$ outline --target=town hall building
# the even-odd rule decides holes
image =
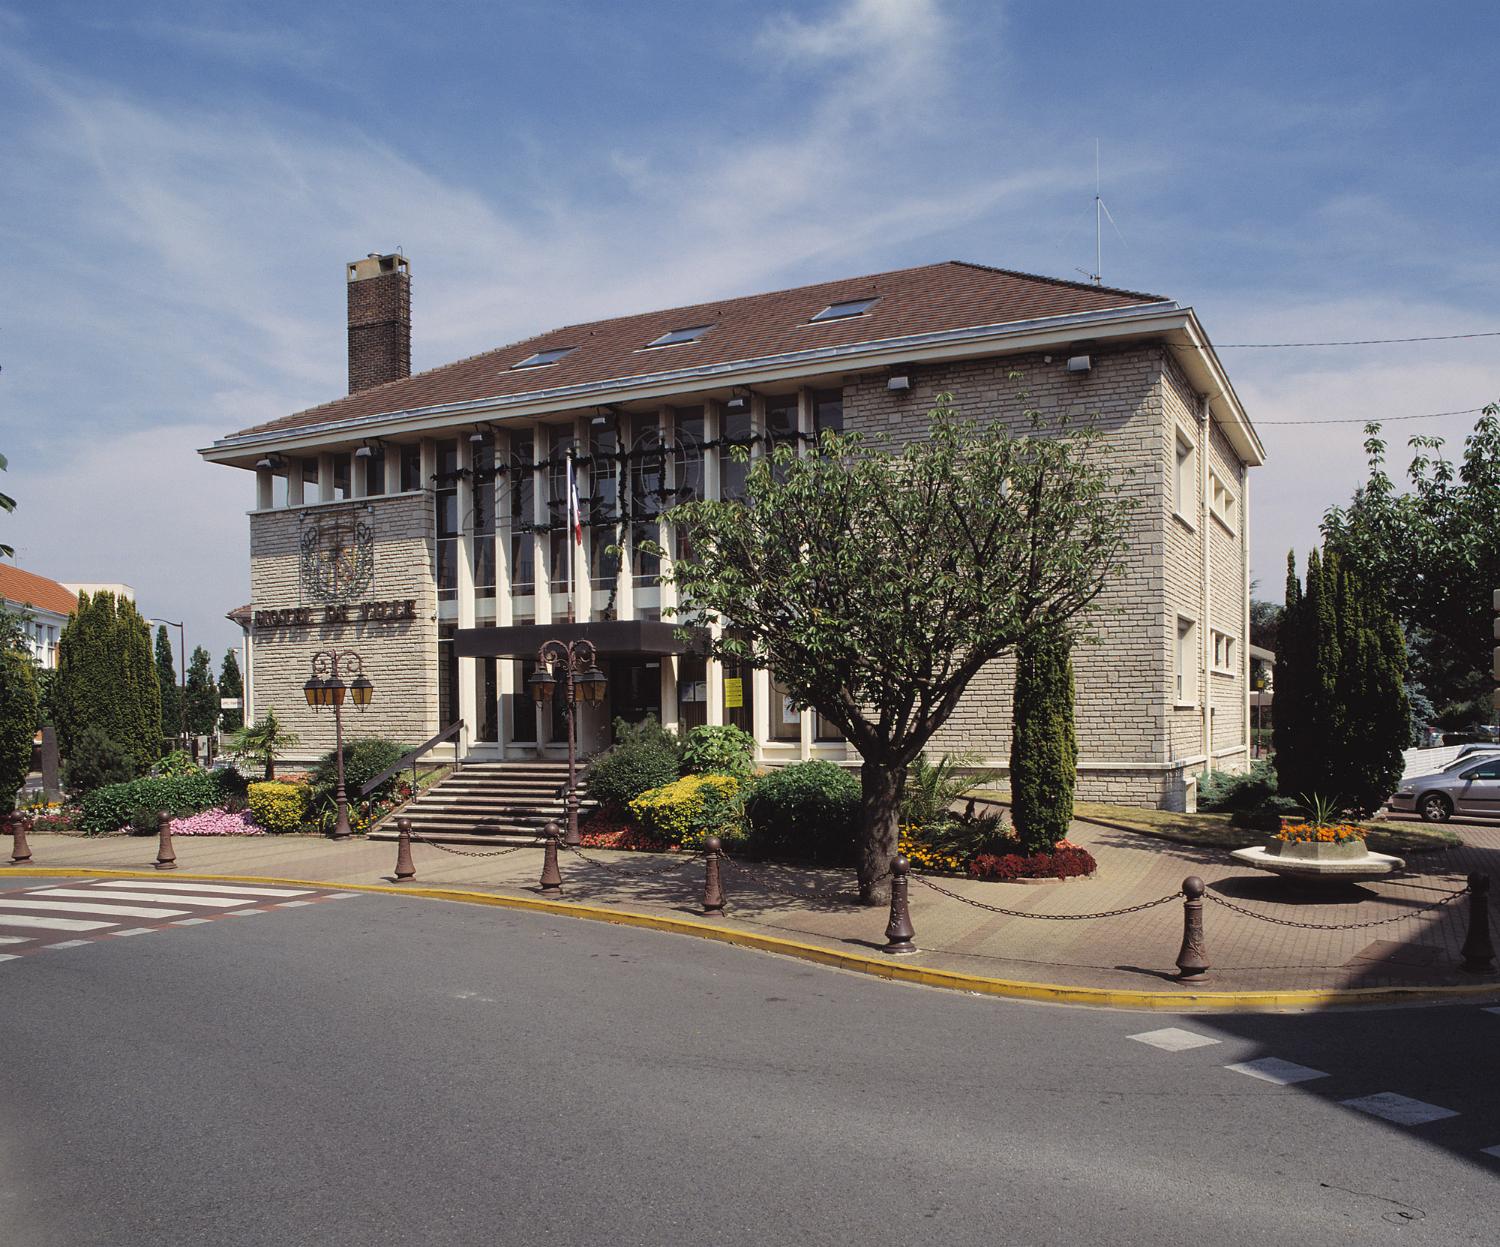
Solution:
[[[1242,770],[1249,761],[1248,476],[1264,451],[1193,309],[1168,298],[955,261],[569,326],[415,375],[410,374],[411,266],[403,255],[375,255],[347,264],[349,395],[230,434],[200,453],[255,475],[249,604],[233,615],[247,629],[247,716],[273,710],[312,754],[332,747],[332,723],[306,705],[303,688],[317,650],[354,648],[377,692],[352,729],[417,744],[458,723],[451,747],[463,761],[553,760],[566,748],[561,708],[536,706],[526,686],[543,641],[590,638],[608,682],[603,700],[580,704],[579,745],[585,755],[609,745],[613,721],[655,715],[666,725],[737,724],[753,734],[762,766],[813,758],[858,761],[831,723],[787,699],[771,672],[706,660],[693,637],[672,622],[673,593],[659,562],[678,548],[660,516],[679,500],[739,496],[747,469],[734,448],[759,456],[782,442],[802,446],[825,428],[918,439],[939,393],[950,392],[960,416],[1029,428],[1025,412],[1095,421],[1124,489],[1138,498],[1123,565],[1089,618],[1094,637],[1075,651],[1080,798],[1181,809],[1204,768]],[[980,674],[930,748],[1004,768],[1009,758],[1011,666],[1002,658]],[[580,498],[581,547],[574,542],[569,474]]]

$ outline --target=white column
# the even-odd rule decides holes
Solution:
[[[368,497],[368,460],[350,455],[350,496],[359,500]]]
[[[511,490],[515,487],[509,471],[497,471],[493,486],[493,498],[496,538],[496,624],[501,627],[510,626],[513,622]],[[498,728],[497,735],[501,757],[508,757],[511,744],[511,724],[506,713],[515,684],[514,661],[501,656],[497,661]],[[509,432],[495,431],[495,462],[499,468],[510,463],[511,441]]]
[[[270,510],[274,505],[274,489],[275,475],[270,469],[256,469],[256,510]]]
[[[633,562],[634,540],[633,525],[625,521],[620,530],[620,567],[617,580],[616,617],[621,620],[635,619],[634,575]],[[632,460],[623,457],[619,462],[617,478],[617,504],[622,514],[629,514],[634,505],[632,490]],[[617,423],[619,451],[623,454],[631,450],[638,417],[621,414]]]
[[[420,442],[420,450],[419,459],[420,463],[418,489],[425,491],[431,491],[434,487],[434,479],[437,469],[437,457],[436,442],[430,438],[422,438]]]
[[[301,459],[293,457],[288,460],[287,493],[287,507],[295,507],[304,505],[304,467]]]
[[[718,661],[711,659],[706,663],[706,721],[708,725],[719,726],[724,724],[723,687],[723,669]],[[721,491],[720,456],[724,453],[721,447],[703,454],[703,493],[706,500],[720,500]],[[723,427],[723,410],[717,402],[710,402],[705,405],[705,442],[716,442],[721,438]],[[722,624],[711,624],[711,633],[716,638],[722,634]]]
[[[399,445],[387,443],[385,447],[384,467],[385,479],[385,494],[392,495],[401,491],[401,457],[402,449]]]
[[[533,509],[532,522],[539,527],[533,532],[536,593],[535,619],[537,623],[549,623],[553,621],[552,601],[551,534],[540,527],[550,523],[549,506],[550,468],[540,467],[533,472]],[[554,438],[548,425],[538,424],[534,428],[534,451],[536,463],[541,464],[550,458]]]
[[[588,560],[588,528],[584,529],[584,542],[575,543],[572,527],[571,507],[565,507],[569,556],[573,561],[572,605],[574,620],[584,623],[592,618],[592,596]],[[573,425],[576,481],[580,502],[580,514],[583,507],[583,499],[590,493],[586,486],[587,468],[576,462],[576,456],[588,454],[589,423],[587,418],[577,418]]]
[[[318,498],[320,502],[329,502],[334,500],[335,494],[334,467],[334,458],[332,454],[325,453],[318,456]]]
[[[457,443],[460,474],[457,484],[457,507],[460,533],[457,543],[457,626],[462,629],[475,627],[475,585],[473,573],[473,559],[475,539],[473,535],[475,486],[472,477],[474,461],[473,447],[466,436],[460,436]],[[458,701],[457,710],[466,727],[460,734],[460,744],[473,741],[478,722],[476,680],[478,659],[460,656],[457,661]]]

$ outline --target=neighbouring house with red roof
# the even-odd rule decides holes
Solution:
[[[56,668],[58,643],[64,625],[77,604],[79,594],[108,590],[133,601],[134,591],[130,586],[120,584],[62,583],[12,565],[0,563],[0,605],[22,616],[22,627],[27,645],[38,665],[45,669]]]
[[[608,745],[614,720],[654,714],[667,725],[736,723],[752,733],[765,766],[803,759],[858,760],[830,723],[790,702],[769,672],[705,661],[662,615],[674,603],[652,547],[673,548],[659,514],[679,498],[734,498],[746,472],[730,450],[798,443],[829,427],[919,438],[937,393],[951,391],[962,414],[1025,426],[1027,408],[1056,416],[1093,415],[1142,502],[1124,568],[1099,603],[1099,642],[1075,653],[1081,798],[1180,808],[1203,768],[1242,769],[1249,755],[1248,474],[1264,451],[1193,308],[1164,297],[954,261],[569,326],[410,376],[410,265],[403,255],[373,255],[347,265],[349,395],[230,434],[201,452],[206,459],[254,473],[250,605],[237,612],[247,632],[248,716],[273,708],[310,754],[332,746],[332,723],[307,707],[303,689],[315,651],[355,648],[377,690],[356,729],[416,743],[460,722],[453,749],[467,761],[538,761],[562,756],[566,732],[559,708],[538,709],[526,689],[542,641],[586,637],[597,645],[609,685],[604,701],[580,706],[582,752]],[[1004,660],[981,672],[932,750],[971,753],[1000,768],[1008,763],[1011,670]],[[583,552],[575,556],[567,518],[570,463],[583,501]]]

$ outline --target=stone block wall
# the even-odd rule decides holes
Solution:
[[[346,701],[343,718],[347,737],[381,736],[414,745],[435,734],[437,721],[436,596],[432,556],[432,503],[427,493],[417,492],[251,513],[251,602],[255,613],[309,608],[311,623],[256,627],[253,634],[256,716],[263,717],[268,707],[301,741],[292,761],[312,758],[333,748],[334,728],[331,711],[313,711],[306,703],[303,687],[310,674],[312,654],[327,649],[357,650],[376,689],[370,705],[361,713]],[[357,609],[345,623],[328,622],[326,604],[309,597],[300,575],[300,540],[306,527],[329,513],[351,511],[367,518],[374,530],[374,579],[356,602],[416,602],[412,618],[359,620]]]

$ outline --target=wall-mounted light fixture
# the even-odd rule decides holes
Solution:
[[[1066,364],[1066,372],[1076,374],[1088,373],[1092,367],[1091,356],[1086,353],[1068,357]]]
[[[903,371],[894,373],[887,380],[887,391],[891,393],[905,393],[911,390],[911,380],[909,374]]]
[[[257,461],[256,466],[257,470],[271,471],[275,471],[284,466],[284,461],[279,455],[270,454]]]
[[[735,411],[743,411],[749,408],[752,392],[748,387],[737,387],[725,404],[726,410]]]
[[[486,439],[486,435],[481,427],[476,426],[475,430],[471,433],[467,439],[471,446],[476,448],[483,445]]]

